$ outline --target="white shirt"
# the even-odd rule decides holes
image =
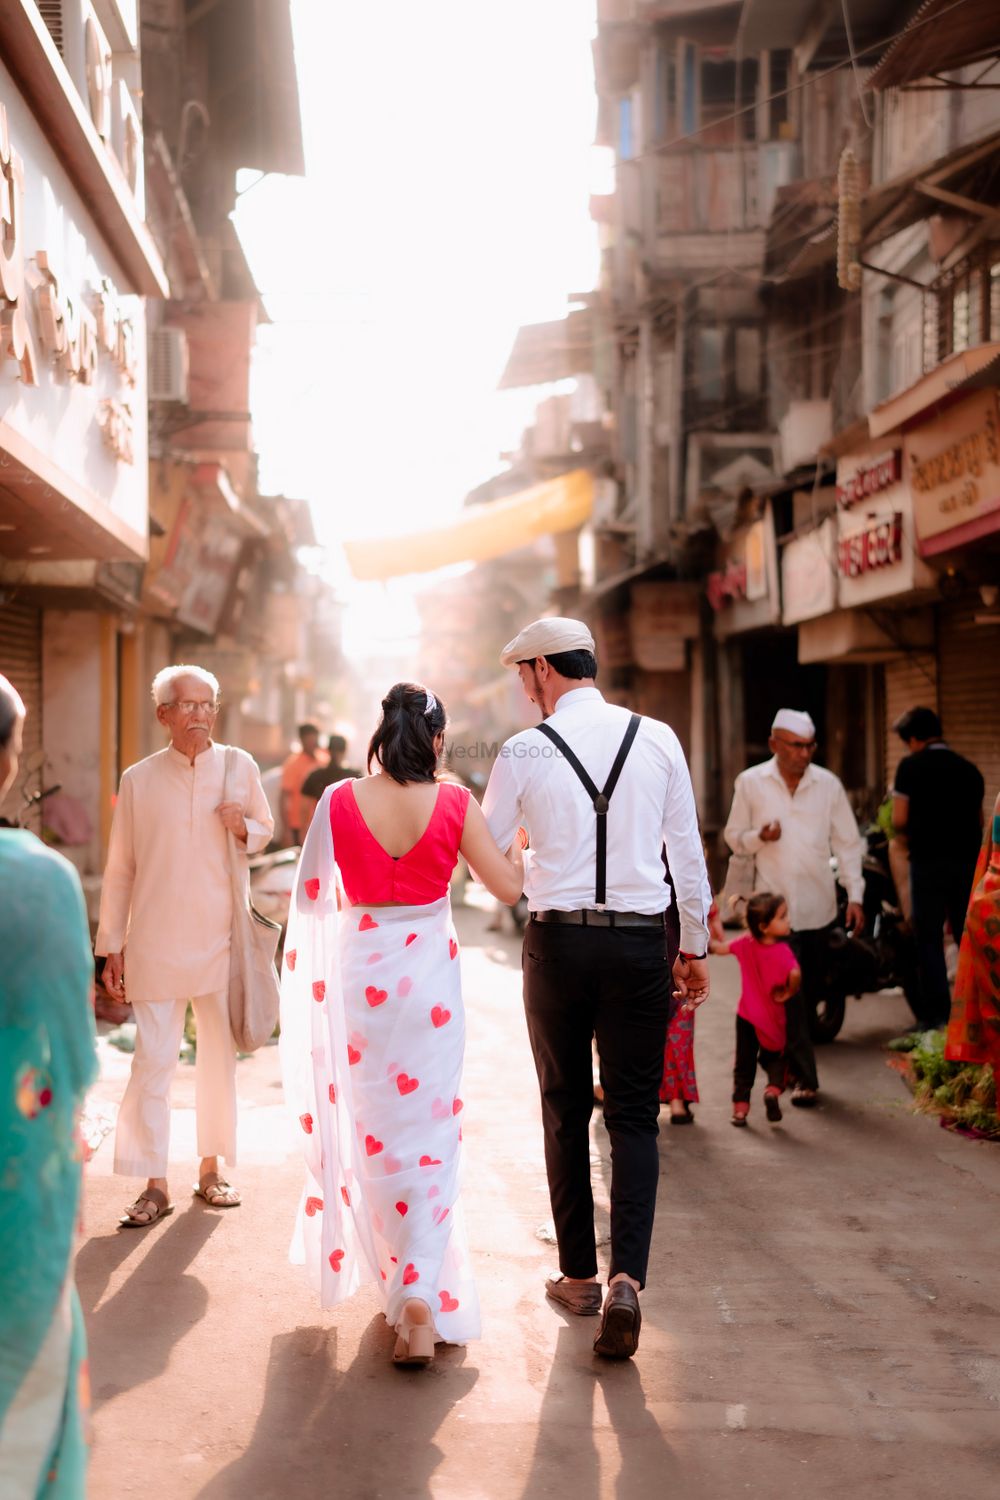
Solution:
[[[835,880],[830,864],[831,851],[837,858],[839,875],[851,902],[862,902],[864,890],[862,869],[863,841],[840,778],[826,768],[809,765],[793,796],[774,759],[742,772],[736,779],[734,799],[725,830],[726,840],[733,852],[755,856],[755,889],[780,893],[787,902],[793,931],[826,927],[837,915]],[[760,839],[760,828],[775,820],[781,823],[781,837],[772,843]]]
[[[99,956],[124,951],[126,991],[131,1002],[186,998],[227,988],[233,902],[226,831],[215,809],[223,799],[225,747],[213,743],[193,760],[170,746],[131,767],[123,774],[116,804],[101,894],[99,929],[94,949]],[[247,853],[256,853],[269,843],[274,825],[254,759],[236,748],[228,799],[241,804],[248,830]]]
[[[706,952],[711,896],[688,767],[676,735],[664,724],[644,716],[611,799],[607,820],[607,910],[656,914],[670,906],[671,890],[664,877],[661,848],[666,845],[680,912],[682,950],[698,954]],[[536,730],[528,729],[506,741],[496,762],[482,803],[493,838],[503,850],[510,846],[520,825],[526,828],[532,848],[526,864],[525,891],[531,911],[596,909],[596,817],[591,798],[561,751]],[[596,687],[569,690],[559,700],[548,722],[573,750],[599,789],[605,784],[629,722],[629,710],[607,703]]]

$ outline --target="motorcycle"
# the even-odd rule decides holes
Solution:
[[[866,850],[863,860],[865,925],[862,932],[848,932],[845,920],[847,893],[838,883],[839,920],[831,931],[823,969],[818,978],[809,1013],[810,1035],[817,1045],[832,1042],[840,1032],[845,1018],[847,998],[890,988],[901,988],[912,1008],[918,997],[918,973],[916,948],[912,932],[900,908],[889,862],[887,834],[875,823],[866,830]]]

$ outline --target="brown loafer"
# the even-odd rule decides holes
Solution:
[[[547,1296],[568,1311],[581,1316],[598,1316],[601,1311],[601,1289],[597,1282],[578,1282],[568,1280],[558,1272],[554,1272],[546,1279],[545,1288]]]
[[[600,1327],[594,1342],[594,1352],[606,1358],[625,1359],[632,1357],[637,1350],[641,1325],[641,1314],[637,1292],[628,1282],[620,1281],[611,1286],[604,1301]]]

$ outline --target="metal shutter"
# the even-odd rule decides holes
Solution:
[[[24,701],[27,713],[24,729],[22,760],[17,781],[5,799],[3,815],[12,820],[20,817],[22,811],[21,792],[27,780],[33,790],[37,789],[43,737],[42,708],[42,617],[40,608],[20,603],[8,603],[0,607],[0,673],[10,681]]]
[[[918,706],[938,709],[938,663],[932,654],[911,654],[900,660],[887,662],[884,667],[885,685],[885,765],[888,786],[892,786],[895,770],[907,749],[891,727],[907,709]]]
[[[991,614],[975,595],[971,600],[941,606],[938,615],[939,705],[945,736],[952,747],[977,765],[985,779],[987,805],[991,806],[1000,788],[1000,623],[976,624],[974,616]]]

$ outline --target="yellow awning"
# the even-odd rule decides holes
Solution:
[[[581,468],[499,500],[466,508],[450,525],[388,538],[345,541],[344,546],[353,575],[360,581],[380,581],[396,576],[429,572],[460,562],[479,562],[507,554],[543,536],[580,527],[590,518],[593,504],[593,475]]]

